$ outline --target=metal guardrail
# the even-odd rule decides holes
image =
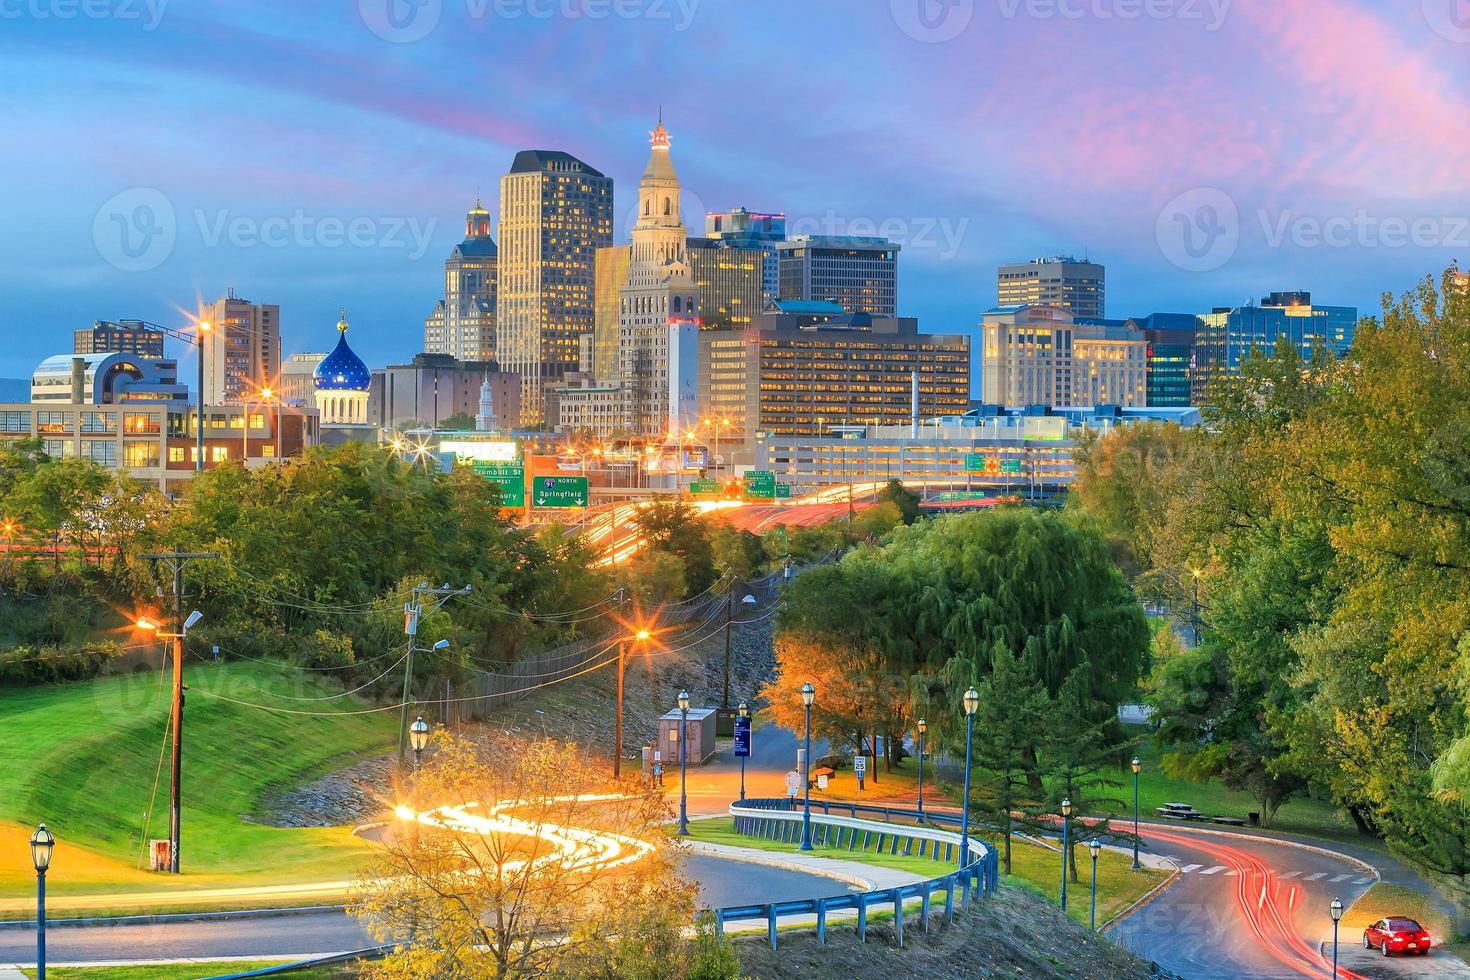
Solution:
[[[280,964],[248,971],[214,976],[203,980],[249,980],[253,978],[283,975],[315,968],[353,963],[365,959],[382,959],[398,947],[391,945],[383,945],[360,950],[346,952],[310,959]]]
[[[788,902],[723,907],[713,910],[717,933],[723,935],[727,921],[765,920],[771,949],[777,949],[779,920],[794,916],[814,915],[819,942],[826,943],[826,922],[829,912],[856,910],[858,939],[866,941],[868,907],[891,904],[898,944],[904,944],[904,902],[918,897],[922,930],[928,932],[932,897],[943,890],[947,915],[952,921],[955,908],[955,889],[959,888],[962,908],[992,892],[998,883],[998,856],[994,849],[973,837],[968,838],[971,860],[963,867],[925,881],[882,890]],[[931,825],[942,822],[958,823],[958,817],[887,807],[824,802],[812,808],[813,844],[842,851],[914,855],[953,865],[962,841],[961,835]],[[800,840],[802,813],[789,798],[749,799],[729,805],[738,833],[796,844]],[[883,814],[883,822],[858,818],[859,811]],[[928,821],[924,823],[892,823],[893,818]],[[832,815],[832,808],[849,811],[850,816]]]

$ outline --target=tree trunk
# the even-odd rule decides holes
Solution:
[[[1022,757],[1027,764],[1026,775],[1027,788],[1034,796],[1042,794],[1045,790],[1038,770],[1038,759],[1036,749],[1032,746],[1023,750]]]
[[[1080,877],[1077,868],[1075,857],[1076,842],[1069,839],[1066,858],[1069,871],[1069,879],[1072,884],[1080,884]]]

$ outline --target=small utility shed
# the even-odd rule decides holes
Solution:
[[[687,726],[688,735],[687,760],[690,765],[701,765],[715,752],[716,726],[716,708],[691,708],[688,713]],[[672,774],[679,764],[679,737],[682,715],[677,708],[659,718],[658,743],[666,773]]]

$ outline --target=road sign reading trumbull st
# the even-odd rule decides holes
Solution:
[[[525,465],[519,460],[472,460],[469,465],[474,472],[500,488],[501,506],[509,508],[523,507],[525,503]]]
[[[587,507],[589,500],[589,481],[587,477],[550,477],[536,476],[532,482],[532,506],[540,508],[558,508]]]
[[[776,480],[774,471],[761,471],[753,470],[744,473],[744,482],[745,496],[753,498],[774,499],[776,495]]]

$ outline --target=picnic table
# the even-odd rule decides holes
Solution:
[[[1171,802],[1156,808],[1156,812],[1162,817],[1169,819],[1184,820],[1204,820],[1204,815],[1188,803]]]

